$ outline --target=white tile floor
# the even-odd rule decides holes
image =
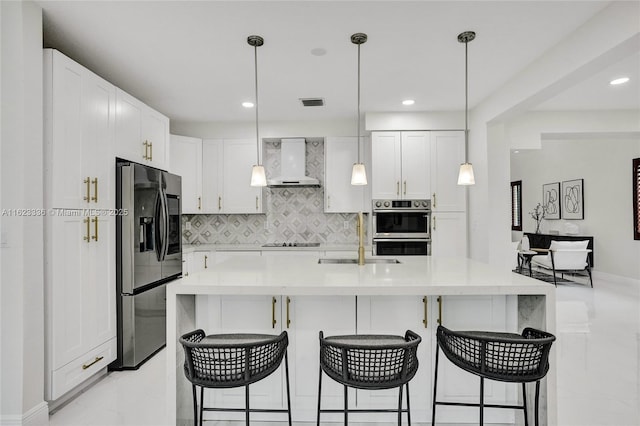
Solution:
[[[578,284],[559,285],[557,292],[557,313],[558,323],[556,348],[558,355],[558,425],[563,426],[640,426],[640,287],[594,279],[594,289]],[[50,424],[56,426],[126,425],[135,426],[172,424],[165,418],[165,355],[163,351],[135,372],[113,372],[50,417]]]

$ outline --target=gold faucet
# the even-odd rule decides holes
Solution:
[[[363,212],[359,212],[357,218],[357,230],[359,243],[358,244],[358,265],[364,265],[365,263],[364,237],[364,219]]]

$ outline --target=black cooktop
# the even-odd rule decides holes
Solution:
[[[262,247],[319,247],[321,243],[315,242],[283,242],[281,243],[275,242],[273,243],[267,243],[262,245]]]

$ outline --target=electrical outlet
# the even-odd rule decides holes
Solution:
[[[349,228],[349,223],[348,221],[344,221],[343,225],[345,230],[348,230]]]
[[[188,220],[185,224],[185,229],[189,231],[190,229],[191,231],[191,222],[189,221]]]

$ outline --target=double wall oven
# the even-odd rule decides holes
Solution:
[[[372,216],[373,232],[372,239],[374,255],[431,255],[431,235],[430,231],[431,215],[431,200],[372,200]]]

